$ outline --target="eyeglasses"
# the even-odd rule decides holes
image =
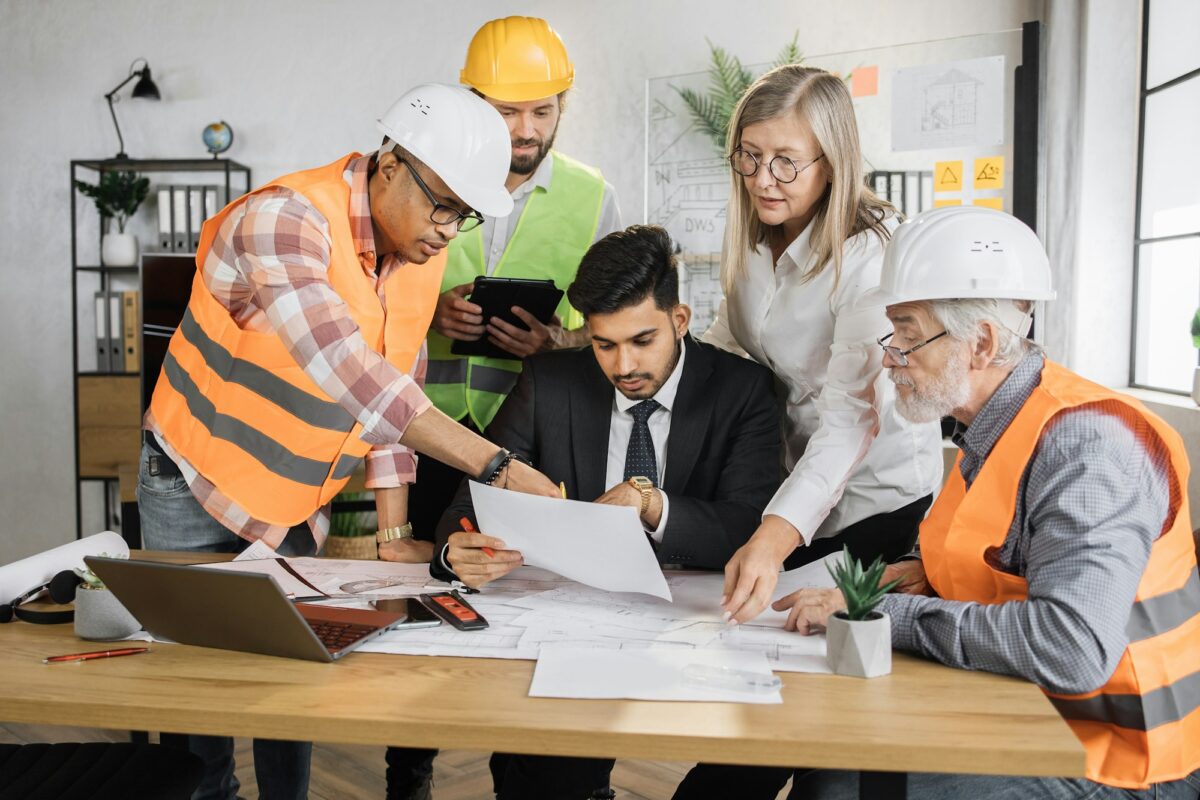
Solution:
[[[770,174],[777,182],[786,184],[794,181],[809,167],[825,156],[822,154],[801,166],[797,166],[796,162],[786,156],[778,155],[769,161],[767,167]],[[737,173],[745,177],[751,177],[757,174],[760,164],[758,157],[748,151],[738,148],[729,157],[730,166]]]
[[[472,230],[484,222],[483,218],[478,212],[472,211],[464,212],[438,202],[434,195],[412,165],[403,159],[399,159],[408,169],[416,183],[433,206],[429,219],[437,225],[457,224],[458,231],[465,232]]]
[[[887,356],[890,356],[897,366],[905,367],[909,364],[907,356],[937,340],[947,335],[948,331],[944,331],[929,338],[924,341],[917,344],[910,348],[902,350],[898,347],[885,344],[895,333],[890,333],[878,339],[877,343],[884,351]]]

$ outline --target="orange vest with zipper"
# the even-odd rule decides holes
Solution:
[[[285,176],[229,204],[203,225],[196,259],[198,268],[185,318],[171,339],[150,407],[166,441],[217,489],[259,521],[290,527],[307,519],[342,489],[371,446],[359,438],[362,426],[304,373],[277,334],[242,330],[206,287],[200,273],[216,234],[227,216],[254,194],[271,187],[286,187],[305,197],[328,220],[330,241],[329,280],[368,345],[401,372],[410,372],[423,343],[435,309],[446,258],[444,250],[425,264],[407,263],[391,272],[384,285],[386,303],[380,303],[375,279],[361,267],[349,221],[350,187],[342,175],[356,152],[326,166]]]
[[[1200,767],[1200,582],[1187,502],[1188,460],[1179,434],[1135,400],[1088,381],[1047,360],[1040,382],[994,447],[968,490],[957,466],[920,529],[920,548],[929,582],[943,599],[991,604],[1027,600],[1028,586],[1024,578],[991,568],[985,555],[1003,544],[1015,514],[1019,482],[1048,422],[1060,411],[1101,402],[1120,401],[1145,418],[1169,458],[1170,508],[1163,532],[1154,543],[1127,624],[1129,642],[1113,674],[1099,690],[1077,695],[1046,694],[1086,748],[1086,775],[1092,781],[1124,788],[1144,788],[1151,784],[1179,779]]]

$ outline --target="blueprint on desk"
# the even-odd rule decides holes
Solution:
[[[615,593],[589,587],[540,569],[522,567],[466,598],[491,624],[486,630],[465,632],[447,626],[390,632],[361,646],[358,651],[416,655],[434,655],[535,660],[543,648],[660,649],[727,649],[764,653],[774,671],[827,672],[824,636],[803,636],[782,629],[786,614],[769,609],[750,623],[732,627],[723,623],[719,601],[723,588],[722,574],[673,572],[666,575],[674,601],[633,593]],[[431,579],[426,565],[408,565],[380,562],[298,558],[289,560],[290,565],[309,582],[333,596],[330,602],[365,606],[371,599],[445,590],[446,584]],[[825,588],[833,585],[823,560],[780,575],[775,599],[803,587]],[[364,588],[356,594],[340,590],[353,583]]]

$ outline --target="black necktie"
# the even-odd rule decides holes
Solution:
[[[646,477],[657,487],[658,473],[653,442],[648,425],[648,418],[662,406],[654,400],[650,398],[628,409],[635,422],[627,449],[624,472],[625,480],[637,476]]]

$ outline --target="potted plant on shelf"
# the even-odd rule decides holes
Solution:
[[[1198,308],[1192,319],[1190,329],[1193,346],[1200,351],[1200,308]],[[1200,406],[1200,364],[1194,368],[1194,373],[1192,391],[1191,395],[1194,402]]]
[[[131,266],[137,263],[138,249],[136,238],[125,230],[129,219],[145,199],[149,190],[149,180],[130,171],[101,172],[98,185],[78,180],[74,181],[75,187],[83,194],[93,200],[100,215],[102,230],[101,259],[105,266]],[[118,232],[109,232],[110,222],[114,218],[117,222]]]
[[[325,557],[344,559],[374,560],[378,558],[376,539],[375,511],[342,511],[331,514],[329,535],[326,541],[324,553]],[[356,502],[372,499],[373,492],[343,492],[336,497],[337,501]]]
[[[75,610],[74,627],[77,636],[86,640],[107,641],[123,639],[141,629],[141,625],[104,584],[102,580],[89,569],[78,569],[74,570],[82,580],[76,591],[74,603]],[[104,557],[121,558],[103,552]]]
[[[867,569],[844,548],[841,562],[833,566],[827,566],[837,587],[844,597],[847,608],[832,615],[827,622],[827,658],[830,668],[837,674],[869,678],[888,674],[891,670],[891,647],[890,617],[874,609],[884,595],[897,585],[898,581],[879,584],[886,566],[879,557]]]

